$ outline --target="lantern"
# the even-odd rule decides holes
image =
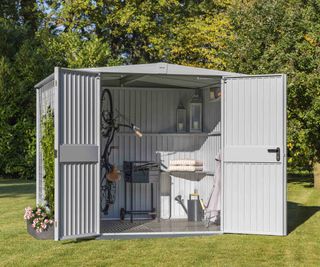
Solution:
[[[215,101],[219,99],[220,99],[221,95],[221,87],[219,86],[214,86],[216,87],[211,87],[210,90],[210,101]]]
[[[177,132],[186,132],[186,110],[183,105],[183,104],[180,103],[177,108],[176,116],[177,128]]]
[[[194,95],[190,103],[190,110],[189,108],[190,116],[190,123],[189,128],[190,126],[190,132],[201,132],[202,130],[202,99],[201,99],[199,91],[197,91]]]

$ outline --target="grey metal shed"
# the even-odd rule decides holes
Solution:
[[[54,73],[36,85],[37,97],[37,203],[44,203],[44,173],[41,146],[41,118],[49,105],[54,111],[55,131],[55,240],[96,236],[103,238],[123,238],[153,236],[172,236],[229,233],[287,235],[286,206],[286,76],[282,74],[249,75],[163,63],[80,69],[55,68]],[[106,141],[101,134],[101,91],[107,87],[112,95],[115,109],[121,115],[140,127],[143,133],[142,139],[136,138],[130,129],[122,129],[114,138],[110,161],[119,167],[121,178],[116,184],[116,199],[106,215],[101,212],[100,202],[101,180],[101,154]],[[123,161],[152,161],[161,163],[160,172],[154,176],[152,198],[156,216],[137,215],[137,221],[120,220],[120,210],[129,201],[125,196],[126,186],[123,177]],[[215,171],[215,157],[221,150],[221,223],[206,227],[203,222],[190,222],[182,205],[177,200],[177,195],[185,202],[196,191],[206,205],[216,184]],[[132,184],[133,210],[150,209],[151,190],[148,183]],[[194,160],[202,163],[202,170],[171,172],[169,168],[171,160]],[[192,121],[193,114],[190,110],[190,103],[196,94],[202,103],[194,112],[200,112],[200,121]],[[186,125],[177,125],[177,113],[180,105],[186,109]]]

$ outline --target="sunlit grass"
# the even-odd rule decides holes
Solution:
[[[192,266],[212,266],[216,265],[225,266],[319,266],[320,262],[320,192],[312,188],[311,178],[295,178],[289,180],[288,191],[289,202],[288,207],[289,216],[288,221],[291,232],[287,237],[280,237],[245,235],[226,235],[206,237],[123,240],[110,241],[104,240],[96,240],[76,242],[37,241],[27,234],[23,217],[24,207],[35,204],[35,183],[13,180],[0,180],[0,265],[7,266],[48,266],[52,265],[69,266],[83,265],[92,266]]]

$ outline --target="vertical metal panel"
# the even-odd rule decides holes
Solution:
[[[54,139],[54,148],[56,153],[54,162],[55,162],[54,170],[55,176],[54,184],[55,188],[54,196],[55,208],[54,206],[55,212],[54,210],[55,215],[54,230],[54,239],[59,241],[60,235],[60,210],[64,209],[60,205],[60,192],[60,178],[59,153],[60,133],[60,104],[61,100],[59,99],[61,94],[60,89],[64,90],[60,86],[59,79],[60,81],[60,69],[56,66],[54,70],[55,88],[56,93],[54,101],[54,122],[55,126]]]
[[[189,198],[189,194],[193,193],[195,189],[198,191],[201,198],[206,204],[210,196],[210,193],[213,188],[214,184],[214,176],[210,175],[205,176],[199,180],[195,180],[195,175],[192,173],[188,174],[185,174],[181,177],[171,176],[171,218],[176,219],[187,218],[187,215],[183,209],[180,204],[177,203],[174,199],[176,196],[181,195],[185,205],[187,206],[187,201]]]
[[[160,157],[164,165],[168,166],[169,160],[175,158],[195,158],[203,161],[206,171],[214,173],[214,158],[220,149],[220,136],[218,135],[208,137],[208,133],[179,134],[175,133],[176,129],[176,109],[181,100],[187,109],[187,102],[192,98],[194,91],[189,89],[155,89],[114,88],[110,88],[114,102],[114,107],[130,121],[134,123],[142,129],[144,136],[140,139],[127,129],[122,129],[115,137],[113,145],[120,148],[112,151],[111,156],[111,161],[120,168],[124,160],[151,160],[155,161]],[[203,198],[207,199],[214,182],[211,175],[203,178],[198,182],[193,182],[186,179],[180,179],[178,184],[185,187],[186,197],[196,188],[200,191]],[[134,209],[150,209],[150,186],[146,184],[135,184],[134,189],[135,196],[134,203]],[[117,184],[117,192],[115,204],[110,208],[109,213],[105,218],[119,218],[119,214],[120,208],[124,207],[124,182],[122,178]],[[213,116],[217,119],[220,115],[220,102],[207,103],[204,119]],[[211,132],[212,131],[216,132],[220,123],[216,120],[215,124],[207,124],[206,131]],[[175,205],[178,215],[172,214],[178,217],[179,213],[179,206],[172,200],[171,205]],[[159,183],[154,183],[154,192],[158,192]],[[159,198],[154,194],[154,203],[158,203]],[[102,147],[104,147],[106,140],[102,139]]]
[[[40,140],[41,132],[40,122],[41,118],[40,107],[40,91],[39,88],[36,92],[36,202],[38,206],[40,203],[40,180],[42,183],[42,178],[44,177],[40,177]]]
[[[36,200],[38,204],[44,204],[44,179],[45,173],[41,145],[42,132],[41,125],[42,116],[46,114],[47,109],[49,106],[54,110],[55,89],[54,84],[53,78],[50,80],[40,88],[37,89],[37,100],[36,109],[37,107],[36,130],[37,135],[36,150],[37,155],[36,158],[36,183],[37,181],[36,190]]]
[[[246,161],[233,157],[229,157],[225,154],[223,158],[223,231],[233,233],[244,233],[278,235],[285,235],[285,213],[286,208],[285,187],[285,145],[284,130],[285,126],[284,115],[285,110],[284,97],[285,88],[282,75],[251,76],[232,78],[226,78],[223,90],[223,151],[230,153],[239,149],[246,149],[250,155],[246,155]],[[267,149],[281,147],[281,161],[276,161],[276,153],[271,159]],[[260,153],[250,157],[255,153]]]
[[[56,193],[59,203],[56,203],[56,218],[58,214],[57,233],[56,239],[80,238],[99,234],[100,224],[100,209],[99,205],[100,185],[100,156],[98,156],[98,162],[58,162],[58,171]],[[58,130],[58,143],[55,149],[59,150],[60,145],[94,145],[99,147],[100,143],[100,81],[96,74],[68,70],[66,69],[57,69],[56,79],[58,80],[59,96],[59,113],[57,113],[59,129]]]
[[[162,132],[167,133],[172,133],[176,131],[176,110],[180,102],[184,104],[186,108],[194,93],[194,90],[186,89],[160,89],[144,88],[140,89],[126,88],[110,88],[114,101],[115,108],[126,118],[135,124],[141,127],[144,133],[158,133]],[[130,132],[130,129],[121,129],[122,132]]]
[[[283,165],[284,185],[282,191],[283,197],[285,204],[283,208],[284,223],[283,224],[283,231],[284,235],[287,235],[287,185],[288,187],[287,178],[287,152],[285,149],[284,154],[283,161]],[[286,150],[287,138],[287,88],[287,76],[283,74],[283,83],[282,85],[284,89],[283,96],[283,122],[284,126],[282,130],[284,146]],[[282,133],[278,133],[279,136]]]
[[[205,134],[145,134],[142,139],[138,139],[132,133],[119,133],[114,140],[113,145],[120,148],[113,151],[111,155],[112,162],[121,168],[123,160],[156,160],[157,151],[164,166],[168,166],[171,159],[176,159],[195,158],[203,161],[205,170],[210,173],[214,173],[214,158],[220,149],[220,136],[211,136],[209,137]],[[197,188],[205,201],[208,197],[214,183],[212,175],[208,175],[196,183],[192,182],[187,179],[181,179],[180,183],[185,183],[185,187],[189,189],[184,191],[187,196]],[[150,186],[146,184],[138,184],[134,186],[135,197],[134,209],[150,208]],[[119,214],[120,208],[124,207],[124,182],[122,178],[117,184],[117,192],[116,203],[110,208],[108,218],[118,218]],[[155,193],[158,189],[158,184],[155,184]],[[103,146],[106,140],[102,140]],[[156,203],[156,198],[153,202]],[[174,205],[176,205],[172,199]]]
[[[221,129],[221,101],[219,100],[214,101],[210,101],[210,90],[208,89],[204,89],[203,92],[203,115],[204,113],[203,120],[203,128],[205,132],[219,132]]]

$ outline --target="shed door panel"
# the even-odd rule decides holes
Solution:
[[[99,152],[100,136],[100,81],[96,74],[80,72],[63,69],[58,69],[57,73],[58,79],[59,98],[58,133],[57,155],[58,173],[56,191],[57,198],[56,209],[58,221],[55,239],[62,239],[88,237],[98,235],[100,226],[99,188],[100,158]]]
[[[228,78],[224,78],[223,95],[223,197],[223,231],[229,233],[238,233],[280,235],[286,235],[286,159],[285,152],[286,146],[285,127],[285,92],[286,88],[285,81],[285,76],[281,75],[249,76]]]

